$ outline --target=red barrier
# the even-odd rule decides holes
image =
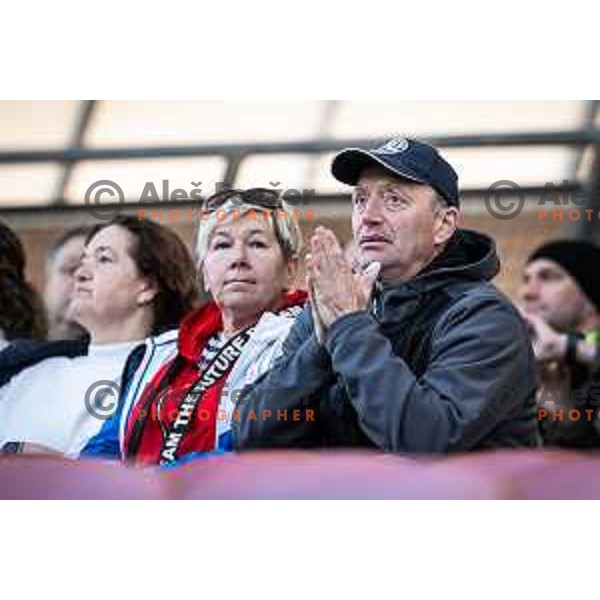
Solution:
[[[509,499],[600,498],[600,455],[585,455],[563,452],[538,452],[509,451],[438,458],[411,458],[367,452],[291,452],[278,451],[208,457],[173,470],[138,469],[101,461],[72,462],[60,459],[36,456],[1,457],[0,462],[0,498],[5,499],[230,499]]]
[[[165,498],[165,487],[160,476],[150,472],[127,468],[120,464],[102,461],[68,461],[63,459],[36,455],[0,458],[0,499],[156,499]]]
[[[290,452],[258,453],[209,458],[168,474],[174,486],[178,486],[177,497],[204,499],[378,499],[491,499],[502,495],[502,491],[491,479],[462,472],[459,477],[441,471],[430,477],[427,466],[415,460],[396,456],[365,452]]]

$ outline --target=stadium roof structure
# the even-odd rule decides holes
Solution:
[[[168,180],[170,189],[191,190],[198,181],[205,196],[219,183],[236,187],[259,186],[313,191],[318,201],[337,202],[347,198],[348,188],[335,181],[328,170],[333,153],[347,146],[376,143],[395,136],[415,136],[436,143],[459,172],[463,199],[481,202],[491,184],[504,180],[514,181],[529,195],[539,192],[550,182],[562,193],[585,192],[589,208],[600,210],[600,101],[346,101],[342,100],[300,101],[4,101],[0,102],[0,213],[39,210],[81,210],[89,185],[102,179],[119,183],[127,203],[138,204],[146,182]],[[598,227],[594,222],[578,222],[576,236],[593,238]],[[177,201],[183,204],[191,202],[189,197]]]

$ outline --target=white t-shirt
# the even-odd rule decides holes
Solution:
[[[118,387],[126,361],[132,350],[144,341],[90,346],[86,356],[73,358],[61,357],[49,358],[21,372],[0,389],[0,447],[9,442],[28,442],[38,444],[74,457],[78,456],[89,439],[98,433],[105,421],[94,414],[96,406],[98,415],[107,414],[101,409],[117,402]],[[85,397],[90,387],[100,381],[116,382],[113,392],[107,384],[97,385],[89,395],[92,412],[86,406]],[[102,397],[101,388],[108,391]]]

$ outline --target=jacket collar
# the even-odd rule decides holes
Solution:
[[[210,301],[199,309],[188,315],[183,321],[180,327],[178,343],[179,353],[189,361],[195,362],[198,358],[208,339],[223,329],[223,325],[221,311],[215,302]],[[294,306],[303,305],[307,299],[307,295],[304,291],[295,290],[284,293],[281,306],[282,310]]]
[[[407,282],[397,285],[377,286],[380,292],[386,294],[390,293],[394,295],[409,296],[419,295],[458,281],[478,281],[482,282],[492,280],[498,273],[501,266],[497,255],[494,240],[481,233],[460,228],[455,234],[443,252],[437,257],[416,276]]]
[[[469,281],[483,283],[490,280],[497,275],[500,265],[493,240],[484,234],[469,230],[462,229],[457,231],[444,251],[415,277],[411,280],[398,285],[382,286],[380,280],[376,283],[371,301],[374,312],[381,318],[383,314],[393,314],[398,307],[409,301],[416,301],[423,295],[448,286]]]

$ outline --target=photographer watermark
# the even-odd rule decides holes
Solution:
[[[221,394],[222,403],[214,413],[200,406],[192,413],[186,412],[184,404],[189,390],[165,390],[150,403],[148,408],[136,412],[136,419],[165,423],[181,420],[203,423],[212,421],[223,422],[311,422],[315,421],[315,410],[306,407],[308,400],[301,401],[297,407],[286,409],[239,409],[246,403],[257,407],[261,398],[269,397],[271,404],[277,404],[274,400],[280,392],[275,388],[265,389],[260,397],[251,389],[237,389],[230,392],[224,387]],[[600,385],[587,389],[567,392],[570,399],[569,408],[557,404],[556,392],[551,388],[541,387],[537,392],[537,420],[542,421],[548,419],[552,421],[598,421],[600,426]],[[483,410],[486,416],[500,422],[512,420],[519,417],[532,399],[519,392],[518,386],[505,382],[501,382],[490,387],[485,394]],[[120,414],[124,399],[118,384],[110,380],[100,380],[90,385],[85,394],[86,411],[97,420],[106,421]],[[311,388],[295,390],[298,395],[306,398],[310,396]],[[228,397],[230,401],[230,408],[226,409]]]
[[[217,221],[222,221],[227,220],[230,216],[233,221],[245,220],[246,221],[266,221],[271,219],[282,220],[291,220],[298,222],[303,219],[307,221],[315,221],[314,209],[306,209],[304,212],[299,209],[290,210],[284,209],[273,210],[275,209],[245,210],[242,214],[242,210],[235,210],[229,215],[224,209],[217,209],[214,213]],[[212,213],[205,209],[171,209],[163,211],[163,209],[137,209],[138,221],[145,218],[160,222],[167,221],[175,222],[184,221],[200,221],[204,222],[209,220]]]
[[[501,180],[494,183],[486,190],[485,201],[486,208],[491,216],[499,220],[512,220],[521,214],[525,204],[525,196],[520,186],[511,180]],[[513,190],[517,196],[517,200],[515,200],[503,198],[508,190]]]
[[[125,202],[125,198],[123,190],[117,183],[110,180],[101,180],[93,183],[88,187],[84,197],[84,201],[89,213],[97,219],[108,221],[119,215]],[[109,199],[110,204],[104,205],[100,202],[103,197]],[[113,202],[116,196],[118,203]]]
[[[522,394],[519,394],[518,388],[513,384],[505,382],[500,382],[493,385],[487,390],[484,400],[484,411],[486,415],[496,420],[503,421],[511,420],[519,417],[525,407],[527,400]]]
[[[87,412],[93,417],[104,422],[111,419],[120,412],[122,400],[120,386],[116,382],[109,380],[100,380],[93,383],[86,391],[84,401]]]
[[[131,199],[131,203],[164,204],[189,201],[200,203],[214,194],[235,189],[224,182],[217,182],[212,189],[204,190],[202,186],[202,181],[191,181],[189,191],[182,188],[171,189],[171,181],[164,179],[158,184],[153,181],[145,182],[143,189]],[[122,187],[116,182],[109,180],[98,180],[89,186],[83,198],[88,211],[96,219],[108,221],[119,215],[123,210],[125,203],[125,195]],[[301,205],[308,206],[311,197],[315,196],[315,189],[307,189],[283,188],[281,181],[269,181],[269,189],[277,193],[285,205],[295,208],[291,213],[294,219],[296,214],[300,220],[302,213],[297,207]],[[174,209],[166,209],[164,215],[162,209],[147,211],[141,208],[139,213],[146,213],[141,218],[151,218],[155,220],[171,220],[175,221],[186,220],[190,221],[200,218],[193,209],[184,210]],[[312,210],[305,210],[305,220],[314,220],[314,214]],[[230,202],[242,206],[241,198],[231,197]]]
[[[537,403],[538,407],[538,421],[547,420],[554,422],[568,421],[574,423],[581,421],[590,422],[600,421],[600,383],[582,387],[575,389],[571,389],[568,381],[564,381],[560,386],[542,386],[538,391]]]
[[[538,421],[548,420],[554,422],[559,421],[580,422],[578,421],[597,422],[600,427],[600,384],[572,390],[566,382],[560,390],[553,386],[542,386],[537,389],[535,403]],[[531,401],[530,397],[519,392],[518,386],[507,383],[501,383],[490,387],[485,395],[484,414],[502,421],[519,417]]]
[[[214,418],[218,421],[227,422],[256,421],[315,421],[315,411],[307,408],[280,409],[274,410],[255,410],[251,408],[242,415],[240,408],[246,403],[257,404],[260,399],[254,391],[237,389],[231,391],[225,386],[221,393],[221,404],[215,414],[201,407],[191,415],[184,405],[190,390],[176,389],[168,389],[150,398],[149,408],[136,412],[136,419],[141,420],[149,419],[161,423],[192,419],[199,422],[207,422]],[[96,419],[107,421],[120,414],[124,401],[119,384],[109,380],[100,380],[91,384],[86,391],[84,402],[87,412]],[[262,397],[271,396],[276,397],[280,392],[275,388],[266,388]],[[299,388],[295,390],[299,395],[309,397],[311,390]],[[227,404],[229,399],[230,409],[225,408]],[[306,404],[307,400],[303,400],[299,404]]]
[[[596,209],[572,208],[587,206],[590,197],[585,190],[574,188],[570,181],[564,179],[559,186],[552,182],[547,182],[541,191],[537,200],[539,221],[596,221],[600,222],[600,211]],[[525,207],[525,192],[516,182],[509,180],[501,180],[494,183],[486,190],[485,199],[485,205],[489,214],[497,220],[511,220],[519,216]]]

